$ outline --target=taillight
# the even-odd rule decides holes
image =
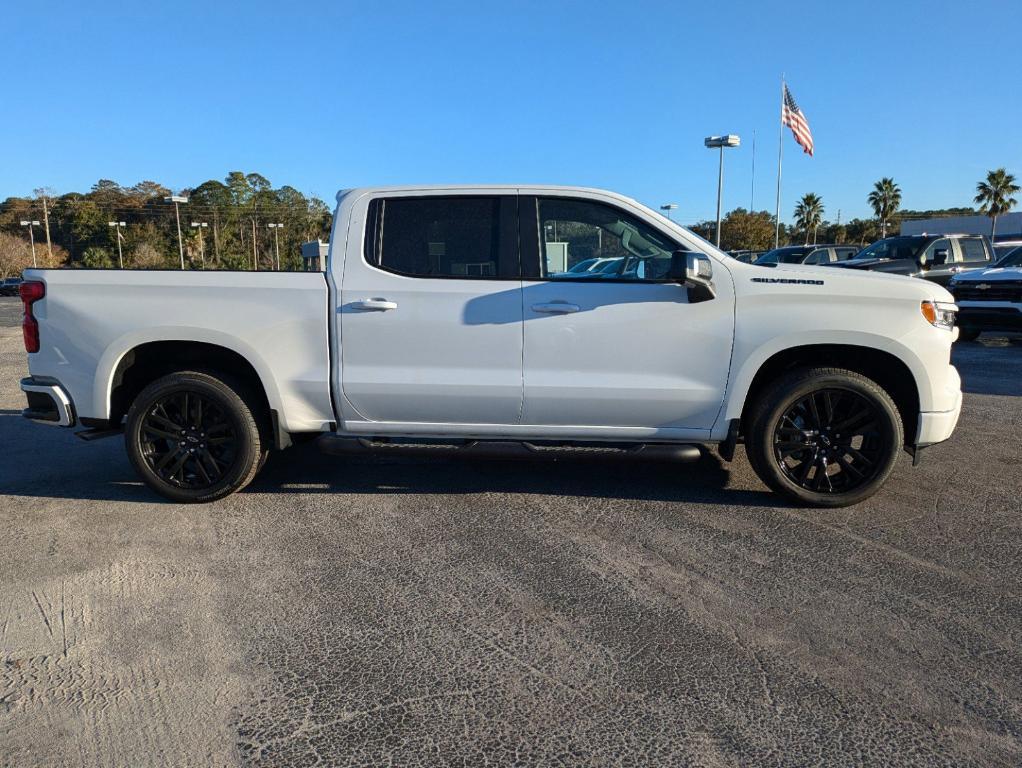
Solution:
[[[21,284],[19,291],[23,303],[24,311],[22,326],[23,332],[24,344],[27,352],[32,353],[38,352],[40,348],[39,325],[33,314],[33,304],[45,296],[45,283],[38,281],[26,281]]]

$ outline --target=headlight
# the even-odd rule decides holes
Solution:
[[[951,330],[954,326],[955,314],[958,309],[957,305],[951,303],[928,301],[923,301],[920,306],[921,312],[924,318],[931,324],[936,327]]]

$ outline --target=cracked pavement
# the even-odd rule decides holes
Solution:
[[[204,507],[161,502],[136,481],[118,438],[85,445],[68,432],[24,423],[17,383],[26,370],[15,310],[0,299],[0,765],[257,765],[855,765],[1014,766],[1022,763],[1022,474],[1022,339],[987,338],[954,350],[967,392],[962,420],[951,442],[927,450],[916,469],[904,455],[884,491],[857,507],[827,512],[793,508],[764,490],[740,453],[730,467],[709,456],[696,465],[332,458],[307,445],[275,456],[247,492]]]

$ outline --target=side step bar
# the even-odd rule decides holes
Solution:
[[[407,455],[507,459],[576,459],[595,458],[599,459],[686,462],[697,462],[703,454],[700,447],[694,444],[639,444],[622,446],[593,443],[563,444],[539,444],[530,442],[470,440],[458,443],[430,441],[423,442],[378,440],[325,435],[316,440],[321,452],[332,455]]]

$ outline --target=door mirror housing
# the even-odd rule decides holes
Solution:
[[[947,263],[948,255],[948,249],[944,248],[935,249],[933,253],[933,263],[936,265],[942,265]]]
[[[712,279],[712,261],[706,256],[695,252],[678,250],[672,253],[671,266],[667,276],[669,280],[675,281],[683,285],[688,289],[689,301],[695,303],[715,298],[715,291]]]

